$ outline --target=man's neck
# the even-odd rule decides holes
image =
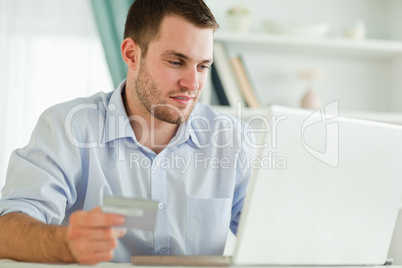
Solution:
[[[150,117],[144,118],[146,122],[145,126],[143,126],[137,122],[132,121],[131,125],[138,142],[158,154],[168,145],[171,140],[176,134],[179,125],[170,124],[159,120],[154,117],[152,121]],[[147,126],[147,129],[142,128]]]
[[[160,120],[151,115],[141,104],[133,105],[128,105],[127,94],[125,91],[122,95],[123,103],[127,114],[129,118],[133,118],[134,120],[130,120],[130,124],[132,128],[136,138],[139,143],[153,151],[158,154],[168,145],[171,140],[176,134],[179,125],[173,124],[168,123]],[[135,120],[136,115],[142,120]]]

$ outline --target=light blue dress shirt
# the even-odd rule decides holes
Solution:
[[[159,204],[156,226],[154,231],[128,230],[126,236],[120,239],[118,247],[115,252],[114,262],[130,262],[130,255],[190,255],[223,254],[228,228],[236,233],[250,173],[249,162],[254,153],[250,145],[253,140],[244,124],[232,117],[221,114],[205,105],[197,104],[188,120],[179,126],[176,135],[165,149],[158,154],[143,146],[138,142],[130,125],[122,100],[121,93],[125,85],[124,81],[115,91],[108,93],[102,92],[87,98],[81,98],[51,107],[42,114],[34,130],[28,145],[13,152],[9,164],[6,181],[0,202],[0,216],[12,212],[22,212],[49,224],[67,224],[71,213],[77,210],[89,210],[102,205],[103,197],[107,195],[157,200]],[[143,123],[140,118],[133,117],[135,124]]]

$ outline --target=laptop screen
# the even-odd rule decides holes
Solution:
[[[402,195],[402,166],[399,162],[402,158],[402,126],[342,117],[338,116],[336,106],[314,112],[310,111],[273,106],[268,113],[269,124],[264,136],[266,147],[260,148],[258,158],[254,160],[253,172],[238,232],[238,240],[234,256],[234,263],[245,265],[265,264],[280,265],[377,265],[385,262]]]

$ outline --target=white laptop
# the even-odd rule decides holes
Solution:
[[[268,144],[268,147],[259,149],[260,166],[254,168],[238,229],[236,249],[232,258],[196,256],[133,256],[132,260],[133,264],[174,265],[312,265],[386,265],[387,254],[396,220],[402,193],[402,126],[370,121],[339,117],[336,102],[316,112],[275,106],[270,108],[266,133],[261,135],[258,145]]]

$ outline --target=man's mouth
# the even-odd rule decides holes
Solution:
[[[181,105],[182,105],[186,106],[190,104],[191,102],[195,97],[193,96],[171,96],[173,97],[169,97],[172,99]]]

